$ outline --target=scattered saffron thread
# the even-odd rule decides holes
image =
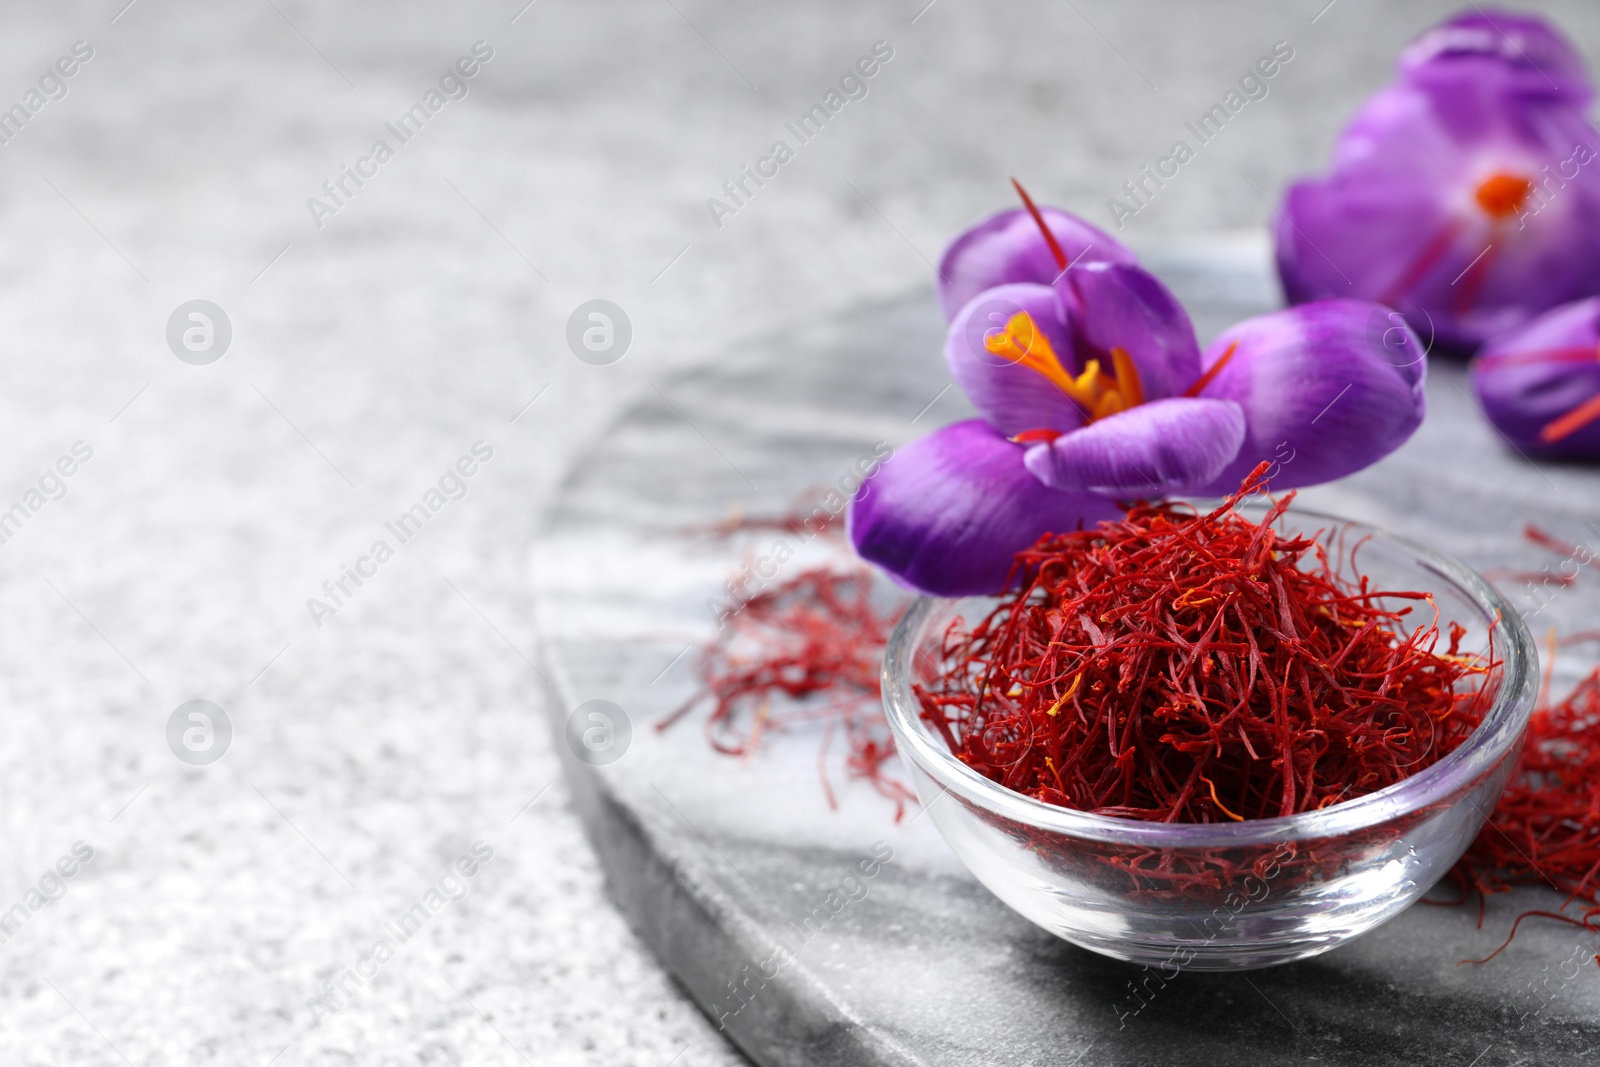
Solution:
[[[846,746],[844,765],[847,778],[864,781],[895,805],[897,823],[916,798],[910,788],[893,775],[894,742],[883,712],[879,679],[881,655],[901,608],[886,614],[869,598],[873,580],[870,570],[858,565],[847,569],[813,568],[763,590],[744,603],[701,653],[697,663],[700,685],[694,696],[655,726],[664,730],[700,705],[711,704],[704,730],[713,748],[723,754],[748,758],[759,750],[766,734],[806,724],[822,723],[824,740],[818,755],[819,771],[829,806],[837,809],[837,799],[828,776],[827,757],[834,737],[842,733]]]
[[[1579,555],[1579,547],[1557,537],[1531,523],[1526,523],[1524,529],[1524,536],[1529,542],[1553,552],[1569,558]]]
[[[1577,575],[1555,574],[1545,571],[1532,571],[1509,568],[1491,568],[1482,572],[1482,577],[1491,582],[1507,581],[1528,584],[1541,583],[1554,584],[1563,587],[1569,587],[1577,583]]]
[[[1520,913],[1505,941],[1487,957],[1463,963],[1485,963],[1511,944],[1523,919],[1531,917],[1549,918],[1599,932],[1593,923],[1600,910],[1600,750],[1595,740],[1600,727],[1600,669],[1595,669],[1560,701],[1543,704],[1532,716],[1522,752],[1510,780],[1486,826],[1451,872],[1451,879],[1464,891],[1459,905],[1476,894],[1479,904],[1478,924],[1483,926],[1485,898],[1523,884],[1545,885],[1568,895],[1563,907],[1576,901],[1590,905],[1578,918],[1540,909]]]
[[[1492,582],[1511,581],[1529,584],[1536,583],[1552,584],[1568,588],[1576,584],[1579,573],[1552,573],[1548,570],[1534,571],[1498,567],[1488,569],[1482,572],[1484,578]],[[1581,553],[1580,548],[1547,532],[1531,523],[1524,526],[1524,538],[1530,543],[1571,560],[1577,560]]]

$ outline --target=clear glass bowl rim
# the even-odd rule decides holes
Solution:
[[[1163,823],[1096,815],[1045,803],[997,784],[960,762],[922,722],[919,707],[911,688],[907,661],[928,617],[954,600],[923,596],[914,601],[892,633],[883,659],[882,684],[886,713],[901,753],[914,762],[940,785],[976,806],[1026,826],[1091,840],[1155,848],[1237,847],[1345,835],[1460,796],[1495,767],[1522,736],[1531,714],[1537,687],[1538,655],[1524,620],[1487,581],[1459,561],[1375,526],[1292,505],[1286,513],[1308,529],[1315,523],[1346,528],[1350,533],[1388,543],[1413,555],[1417,564],[1454,584],[1488,618],[1499,617],[1495,640],[1502,659],[1500,687],[1495,701],[1476,730],[1449,755],[1416,774],[1386,788],[1315,812],[1224,824]],[[1263,511],[1267,505],[1255,500],[1239,504],[1240,512]]]

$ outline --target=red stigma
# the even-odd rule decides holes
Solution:
[[[1065,270],[1069,265],[1069,259],[1055,237],[1046,224],[1044,218],[1032,199],[1020,183],[1013,177],[1011,181],[1027,210],[1037,225],[1059,268]]]

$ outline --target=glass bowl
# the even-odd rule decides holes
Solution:
[[[994,598],[920,599],[906,613],[890,640],[884,662],[883,689],[889,722],[922,803],[953,850],[987,888],[1024,917],[1059,937],[1105,955],[1166,970],[1224,971],[1263,967],[1316,955],[1369,930],[1402,911],[1448,871],[1481,828],[1513,769],[1537,693],[1538,659],[1524,622],[1486,581],[1459,562],[1372,527],[1292,507],[1274,524],[1286,533],[1314,534],[1328,547],[1330,561],[1348,560],[1352,545],[1374,588],[1432,592],[1443,633],[1453,621],[1466,627],[1463,652],[1488,652],[1491,632],[1499,665],[1481,679],[1488,708],[1479,727],[1451,753],[1411,777],[1377,792],[1306,814],[1225,824],[1167,824],[1094,815],[1040,802],[989,780],[955,759],[942,739],[925,725],[912,685],[929,677],[944,629],[957,616],[973,622],[987,614]],[[1260,522],[1265,506],[1247,503],[1238,510]]]

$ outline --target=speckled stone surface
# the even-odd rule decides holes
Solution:
[[[859,785],[830,812],[816,774],[817,732],[775,736],[758,757],[737,760],[712,754],[693,722],[660,733],[649,728],[694,689],[687,644],[710,635],[719,582],[742,561],[776,553],[770,531],[720,545],[689,529],[731,512],[782,514],[795,500],[819,499],[857,457],[964,413],[938,357],[941,318],[928,296],[889,303],[750,346],[723,366],[664,381],[571,474],[533,556],[537,608],[558,710],[609,699],[632,723],[631,738],[604,767],[569,760],[575,791],[620,903],[679,980],[749,1055],[765,1065],[1071,1063],[1087,1067],[1244,1062],[1267,1064],[1581,1064],[1600,1046],[1600,978],[1592,959],[1597,937],[1530,923],[1513,946],[1487,967],[1457,966],[1496,947],[1517,909],[1560,905],[1552,891],[1526,890],[1492,902],[1483,931],[1472,908],[1415,906],[1373,933],[1312,960],[1240,975],[1185,974],[1169,982],[1056,940],[1010,912],[964,871],[926,819],[895,825],[891,805]],[[1475,564],[1536,568],[1558,562],[1519,541],[1525,520],[1593,546],[1600,473],[1573,467],[1534,467],[1504,447],[1470,405],[1460,366],[1434,362],[1426,426],[1396,455],[1346,482],[1302,492],[1307,506],[1391,528]],[[1146,257],[1187,302],[1203,337],[1273,301],[1262,247],[1243,242]],[[1548,603],[1517,586],[1509,590],[1537,628],[1593,625],[1593,575]],[[801,924],[863,861],[893,851],[865,892],[810,937],[796,941]],[[795,962],[734,994],[780,944],[799,947]],[[1561,659],[1558,685],[1587,664],[1575,653]]]

